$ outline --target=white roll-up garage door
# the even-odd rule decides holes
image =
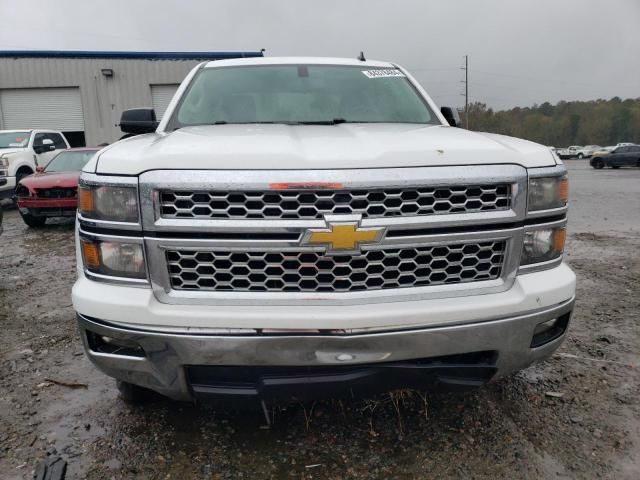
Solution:
[[[151,85],[152,105],[156,113],[157,120],[160,120],[164,114],[169,104],[179,85],[177,84],[167,84],[163,85]]]
[[[4,89],[0,90],[0,109],[2,116],[2,128],[7,129],[35,128],[54,129],[64,131],[85,131],[82,105],[79,88],[68,88],[42,88]]]

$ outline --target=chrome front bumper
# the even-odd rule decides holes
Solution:
[[[495,352],[492,377],[499,377],[524,368],[536,361],[546,358],[559,347],[565,336],[567,323],[557,336],[539,347],[531,348],[535,328],[538,324],[561,317],[567,322],[573,309],[574,299],[572,298],[552,307],[504,318],[451,326],[351,335],[286,334],[233,336],[161,332],[123,327],[78,315],[79,326],[87,355],[98,368],[108,375],[120,380],[146,387],[177,400],[193,400],[194,389],[185,371],[188,366],[303,367],[339,367],[365,365],[387,365],[391,363],[478,352]],[[130,355],[127,350],[113,353],[100,352],[88,341],[88,334],[108,337],[116,343],[123,341],[128,345],[140,345],[139,355]]]

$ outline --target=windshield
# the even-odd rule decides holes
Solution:
[[[12,131],[10,132],[0,132],[0,148],[24,148],[27,146],[29,139],[29,131]]]
[[[92,158],[96,151],[92,150],[88,150],[84,151],[70,151],[62,152],[52,159],[46,167],[44,172],[65,172],[80,171],[88,161]]]
[[[437,118],[403,73],[395,68],[382,68],[324,65],[263,65],[255,66],[205,68],[196,75],[182,99],[169,124],[169,130],[192,125],[238,123],[335,124],[340,123],[398,123],[441,124]]]

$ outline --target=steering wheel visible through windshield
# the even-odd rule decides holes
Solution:
[[[365,123],[397,123],[440,124],[438,119],[405,75],[399,69],[326,65],[259,65],[261,66],[217,67],[202,69],[194,78],[181,100],[168,125],[169,130],[193,125],[259,123],[309,124]]]

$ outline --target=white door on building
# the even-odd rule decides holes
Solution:
[[[66,132],[81,132],[85,130],[82,105],[79,87],[65,87],[63,88],[34,88],[12,89],[0,89],[0,113],[2,117],[2,129],[51,129]]]
[[[179,85],[177,84],[164,84],[160,85],[150,85],[151,89],[152,105],[156,113],[157,120],[161,120],[165,112]]]

